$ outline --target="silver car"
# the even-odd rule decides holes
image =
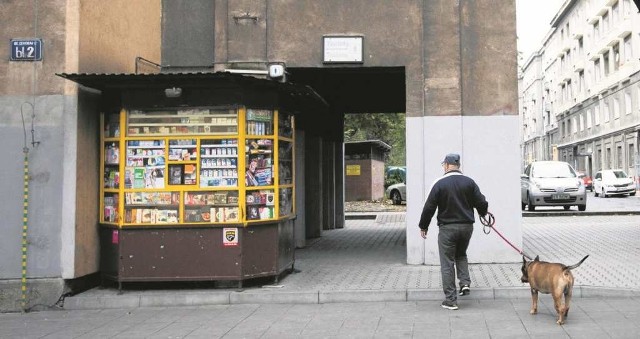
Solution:
[[[537,206],[563,206],[565,210],[569,210],[571,206],[578,206],[578,211],[585,211],[587,202],[586,191],[583,181],[578,176],[576,172],[567,162],[557,161],[537,161],[528,165],[521,177],[521,206],[523,211],[527,205],[529,211],[534,211]]]

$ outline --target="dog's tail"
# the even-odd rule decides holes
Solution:
[[[574,269],[580,266],[589,256],[590,255],[586,255],[585,257],[576,264],[569,266],[568,266],[565,268],[569,270]]]

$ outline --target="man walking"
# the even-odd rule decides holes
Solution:
[[[425,240],[430,222],[437,210],[437,223],[439,227],[438,244],[443,290],[446,298],[442,303],[443,308],[454,310],[458,309],[457,300],[458,295],[468,295],[470,291],[470,279],[467,256],[466,252],[473,232],[473,224],[475,220],[473,208],[475,208],[481,216],[487,215],[488,203],[474,180],[462,174],[460,170],[460,155],[451,153],[446,155],[443,163],[444,175],[434,183],[423,209],[419,223],[421,235]],[[457,293],[455,284],[456,270],[459,281],[460,289]]]

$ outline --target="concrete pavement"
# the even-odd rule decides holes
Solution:
[[[323,338],[332,337],[395,338],[467,338],[534,338],[543,337],[592,338],[636,338],[640,327],[640,220],[636,215],[562,216],[523,219],[524,249],[528,254],[540,254],[544,260],[574,263],[588,253],[590,258],[574,272],[576,280],[572,305],[567,323],[563,326],[557,325],[550,295],[540,295],[539,315],[529,315],[530,299],[529,288],[520,282],[520,264],[471,264],[472,295],[459,298],[460,311],[449,311],[439,307],[443,297],[438,266],[410,266],[405,264],[405,221],[403,214],[385,213],[371,219],[348,220],[346,228],[324,232],[322,237],[306,248],[296,252],[296,266],[301,272],[285,276],[277,285],[269,281],[239,291],[232,289],[125,290],[121,295],[113,288],[98,288],[65,299],[63,309],[51,308],[40,312],[0,314],[0,338]],[[486,236],[479,231],[475,236]]]
[[[276,284],[268,280],[239,291],[235,289],[161,290],[126,290],[121,294],[114,288],[97,288],[65,299],[64,309],[93,309],[164,306],[197,306],[219,304],[273,303],[306,304],[354,302],[372,302],[443,300],[439,266],[405,265],[405,214],[382,213],[374,220],[364,219],[348,220],[345,228],[323,232],[323,236],[306,248],[296,251],[296,267],[301,273],[289,274]],[[632,297],[640,295],[640,227],[640,218],[634,215],[620,216],[603,215],[586,217],[566,216],[523,219],[524,251],[531,255],[539,254],[544,261],[574,263],[589,253],[589,259],[574,271],[576,282],[574,298],[607,296]],[[520,263],[502,263],[498,264],[471,264],[470,269],[474,299],[495,300],[518,298],[529,298],[529,287],[520,282]],[[478,229],[474,236],[496,236],[483,234]]]
[[[0,314],[0,338],[252,338],[637,338],[640,330],[640,301],[636,298],[575,298],[572,304],[567,321],[562,327],[555,323],[555,314],[550,298],[541,297],[538,315],[529,315],[530,299],[459,299],[460,309],[456,311],[442,309],[437,301],[379,302],[311,304],[253,304],[168,307],[141,307],[118,309],[74,310],[47,311],[29,313]]]

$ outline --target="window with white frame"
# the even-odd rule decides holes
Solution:
[[[622,7],[623,5],[623,9],[622,10],[625,17],[629,15],[630,14],[632,9],[631,0],[623,0]]]
[[[633,143],[630,143],[628,146],[628,160],[629,158],[628,166],[631,167],[629,168],[634,167],[635,161],[635,148]]]
[[[618,144],[616,148],[616,160],[617,164],[616,168],[623,168],[623,152],[622,145]]]
[[[584,131],[584,115],[582,114],[580,114],[579,119],[579,126],[580,131]]]
[[[617,71],[619,69],[620,63],[620,58],[619,43],[617,42],[612,46],[613,58],[613,65],[614,71]]]
[[[605,77],[608,76],[609,72],[610,60],[610,54],[608,50],[607,52],[603,53],[603,61],[604,75]]]
[[[582,69],[578,74],[578,84],[577,94],[581,96],[584,91],[585,87],[584,78],[584,72]]]
[[[572,120],[572,133],[575,134],[576,134],[578,130],[578,126],[576,117],[573,117]]]
[[[595,40],[598,40],[600,36],[600,30],[599,21],[596,21],[593,25],[593,35]]]
[[[631,61],[633,57],[632,38],[631,40],[632,35],[630,34],[625,37],[623,42],[624,46],[624,58],[625,62]]]
[[[609,103],[604,103],[604,113],[603,111],[604,117],[604,122],[609,122],[610,120],[610,110]]]
[[[625,104],[624,108],[625,112],[627,115],[632,113],[632,97],[630,92],[629,91],[625,91]]]
[[[611,8],[612,18],[612,25],[616,25],[617,24],[620,17],[619,12],[620,9],[619,4],[617,1]]]
[[[614,119],[618,119],[620,116],[620,102],[618,98],[615,98],[614,101],[613,107]]]
[[[596,126],[600,124],[600,105],[599,103],[595,105],[594,112],[594,123]]]
[[[603,33],[607,33],[609,30],[609,19],[610,19],[608,11],[602,15],[602,31]]]
[[[588,109],[587,112],[586,121],[587,127],[589,130],[592,126],[592,113],[591,109]]]
[[[594,82],[596,83],[600,81],[601,77],[601,72],[600,61],[601,60],[597,59],[595,60],[594,61]]]

